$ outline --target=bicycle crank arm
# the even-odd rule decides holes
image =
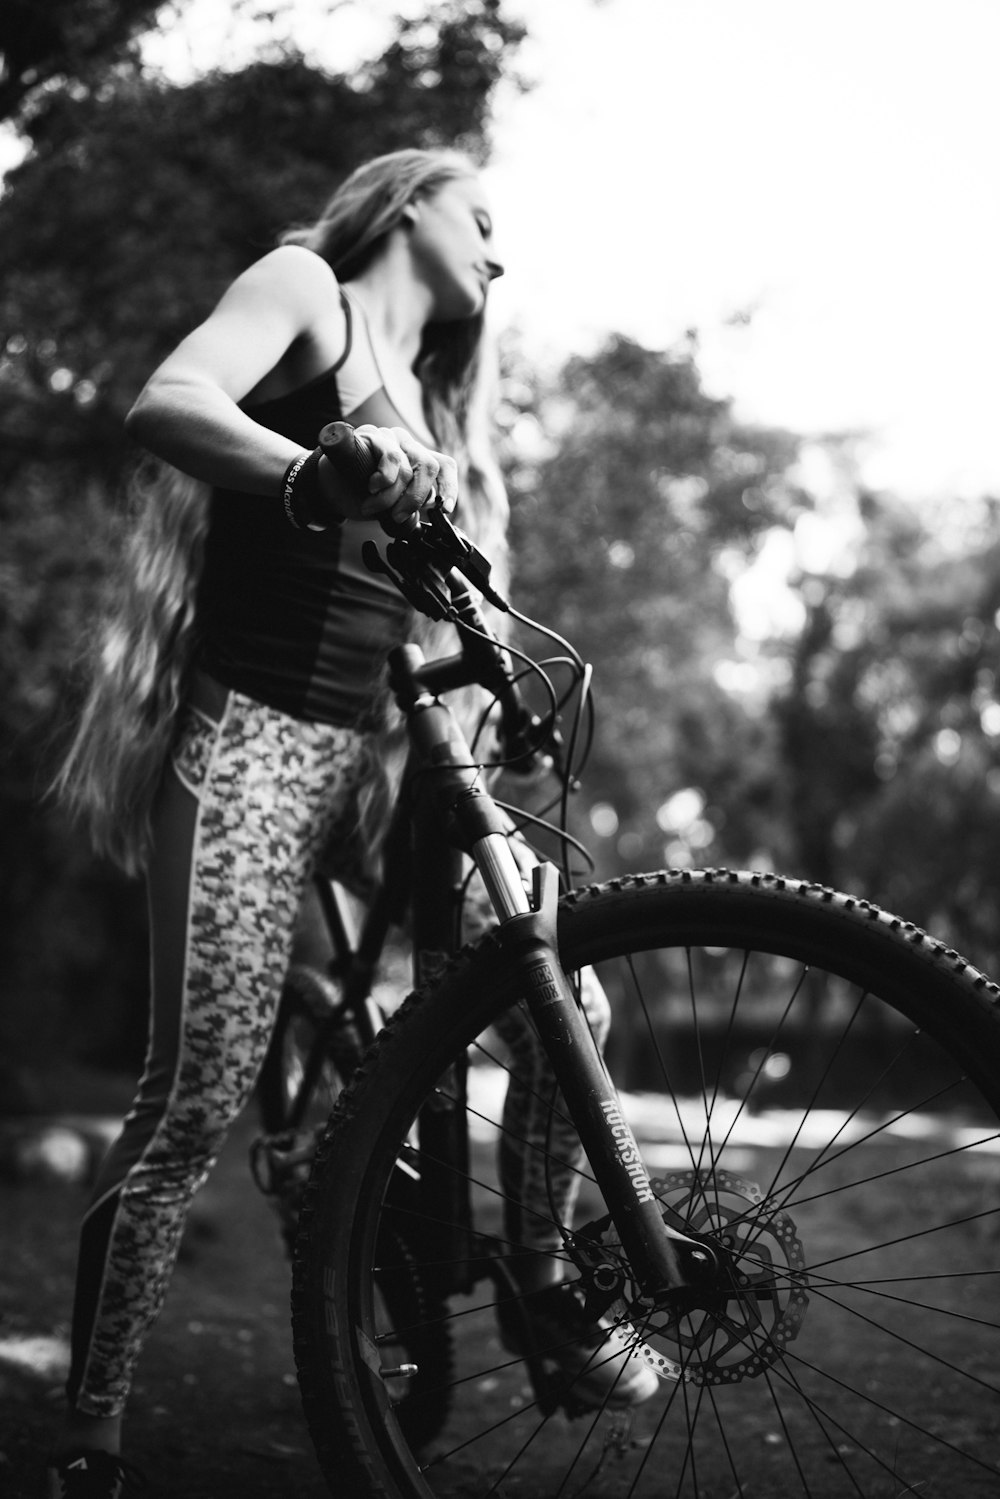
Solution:
[[[643,1294],[654,1298],[688,1285],[714,1271],[716,1264],[712,1248],[666,1224],[643,1164],[639,1148],[578,1000],[559,960],[557,942],[558,872],[548,863],[534,868],[533,910],[504,920],[498,933],[552,1065],[562,1093]]]

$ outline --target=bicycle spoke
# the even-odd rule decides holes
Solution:
[[[799,1478],[802,1484],[804,1493],[808,1492],[808,1481],[802,1467],[791,1436],[785,1415],[777,1395],[774,1377],[770,1371],[764,1375],[765,1385],[767,1389],[783,1432],[786,1445],[791,1456]]]
[[[507,1139],[530,1149],[537,1155],[549,1163],[570,1171],[584,1181],[596,1186],[593,1175],[575,1162],[568,1161],[564,1156],[557,1156],[549,1149],[538,1144],[478,1110],[466,1101],[464,1106],[469,1117],[476,1119],[498,1133],[502,1133]],[[441,1095],[453,1103],[460,1103],[456,1095],[449,1093],[444,1089],[440,1089]],[[566,1116],[560,1116],[568,1123]],[[535,1093],[536,1097],[541,1098],[540,1094]],[[558,1110],[552,1112],[559,1114]]]
[[[868,1254],[915,1241],[952,1228],[979,1221],[996,1215],[998,1209],[988,1209],[940,1224],[928,1226],[923,1225],[912,1233],[902,1235],[834,1256],[816,1263],[815,1268],[822,1269]]]
[[[897,1343],[926,1358],[968,1381],[979,1385],[991,1394],[1000,1394],[998,1386],[980,1378],[973,1373],[936,1353],[931,1353],[898,1330],[887,1327],[873,1318],[866,1315],[857,1307],[826,1293],[829,1288],[818,1288],[811,1282],[811,1289],[818,1292],[828,1304],[868,1325],[893,1343]],[[853,1291],[853,1285],[845,1288]]]
[[[895,1476],[894,1471],[863,1440],[859,1441],[854,1433],[847,1428],[827,1409],[805,1391],[791,1369],[787,1368],[775,1375],[779,1380],[784,1382],[805,1407],[810,1417],[822,1434],[831,1456],[836,1461],[858,1495],[865,1499],[864,1491],[845,1460],[845,1456],[831,1436],[827,1427],[827,1423],[852,1440],[868,1458],[887,1473]]]
[[[780,1193],[792,1193],[815,1173],[836,1163],[840,1158],[883,1135],[904,1119],[920,1113],[930,1104],[938,1101],[964,1080],[958,1079],[912,1107],[873,1127],[863,1136],[851,1142],[834,1155],[813,1162],[792,1181],[781,1185]],[[1000,1140],[1000,1131],[952,1148],[934,1156],[926,1157],[894,1167],[889,1171],[862,1178],[855,1178],[830,1189],[831,1193],[856,1187],[878,1179],[878,1175],[889,1175],[895,1172],[909,1170],[969,1149],[974,1149]],[[806,1197],[794,1198],[789,1195],[780,1199],[780,1206],[798,1206],[815,1199]],[[779,1204],[779,1192],[773,1190],[767,1201]],[[820,1193],[818,1197],[828,1194]]]
[[[913,1276],[879,1282],[869,1282],[853,1280],[846,1283],[827,1278],[818,1283],[815,1270],[811,1268],[809,1272],[810,1290],[841,1289],[864,1293],[877,1300],[900,1305],[911,1309],[935,1313],[992,1331],[1000,1331],[1000,1323],[977,1317],[950,1307],[944,1307],[923,1301],[896,1295],[886,1291],[873,1288],[880,1284],[895,1284],[909,1281],[921,1284],[926,1281],[945,1279],[953,1280],[1000,1276],[1000,1269],[994,1271],[958,1272],[948,1277],[936,1276]]]
[[[919,1434],[932,1437],[935,1442],[964,1460],[970,1461],[986,1471],[995,1472],[995,1466],[978,1458],[975,1454],[960,1448],[939,1433],[932,1433],[924,1426],[908,1417],[902,1410],[891,1408],[872,1396],[845,1382],[828,1369],[821,1369],[792,1351],[789,1356],[789,1362],[800,1364],[816,1376],[826,1380],[847,1393],[858,1398],[893,1420],[900,1422]],[[845,1428],[839,1427],[856,1440],[856,1436]]]

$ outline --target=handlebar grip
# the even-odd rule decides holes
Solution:
[[[341,477],[367,493],[367,483],[378,467],[379,455],[370,442],[357,436],[353,427],[342,421],[328,423],[319,433],[318,443],[324,455]]]
[[[318,443],[324,455],[339,475],[358,491],[368,496],[368,481],[378,468],[380,455],[367,438],[359,437],[348,422],[338,421],[326,425],[319,433]],[[378,517],[384,531],[391,536],[406,536],[420,529],[420,521],[416,513],[398,522],[385,514]]]

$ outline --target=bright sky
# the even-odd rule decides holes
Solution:
[[[693,325],[701,332],[701,366],[712,391],[733,396],[742,415],[808,432],[854,427],[872,430],[865,477],[903,492],[1000,493],[998,246],[1000,242],[1000,88],[1000,0],[506,0],[511,13],[524,15],[532,35],[521,65],[537,86],[525,97],[505,88],[499,103],[494,160],[487,177],[509,275],[495,287],[496,322],[518,324],[529,349],[543,361],[586,350],[611,329],[627,332],[652,347],[665,347]],[[332,67],[348,66],[377,45],[390,0],[345,3],[331,16],[321,0],[276,1],[289,35]],[[227,0],[191,0],[181,27],[164,37],[157,57],[175,72],[233,56]]]
[[[703,371],[710,385],[753,417],[807,431],[848,426],[878,429],[867,477],[905,490],[1000,491],[997,354],[1000,344],[1000,169],[1000,95],[994,75],[1000,50],[1000,4],[993,0],[581,0],[524,0],[535,39],[527,58],[540,85],[532,95],[504,105],[490,182],[512,272],[497,288],[498,310],[517,318],[531,338],[573,348],[609,327],[626,330],[656,348],[693,325],[701,331]]]

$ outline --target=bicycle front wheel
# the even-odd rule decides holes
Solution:
[[[490,938],[460,958],[434,990],[407,1001],[335,1111],[307,1195],[296,1259],[293,1310],[300,1378],[309,1427],[332,1491],[397,1499],[589,1496],[896,1496],[904,1492],[991,1497],[998,1491],[998,1191],[1000,1023],[997,988],[925,934],[863,902],[768,875],[674,872],[626,880],[569,897],[560,908],[560,949],[567,970],[595,965],[615,1009],[610,1064],[665,1219],[704,1239],[717,1257],[712,1277],[670,1309],[643,1300],[587,1164],[558,1160],[550,1138],[526,1142],[503,1112],[500,1049],[482,1033],[517,998]],[[418,1446],[397,1413],[399,1372],[383,1354],[398,1338],[374,1289],[399,1234],[430,1276],[441,1274],[442,1227],[420,1202],[419,1178],[439,1163],[423,1161],[415,1123],[422,1104],[446,1105],[448,1065],[468,1048],[472,1186],[478,1225],[445,1312],[456,1340],[457,1366],[449,1381],[450,1421],[432,1443]],[[655,1373],[652,1396],[631,1407],[608,1378],[604,1397],[574,1398],[573,1383],[590,1358],[552,1345],[547,1362],[567,1371],[562,1394],[539,1378],[547,1359],[523,1361],[500,1326],[516,1309],[504,1265],[522,1249],[505,1236],[500,1173],[505,1146],[536,1151],[540,1179],[577,1171],[582,1182],[571,1237],[563,1236],[561,1272],[609,1329],[608,1348]]]

